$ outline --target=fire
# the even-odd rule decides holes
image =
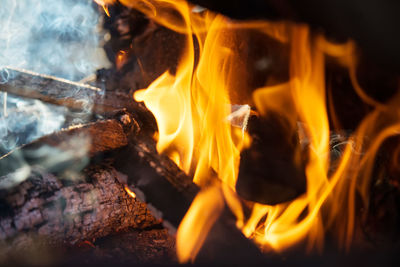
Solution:
[[[121,50],[117,53],[116,60],[116,67],[117,69],[121,69],[124,65],[125,64],[127,59],[127,55],[128,55],[126,51]]]
[[[94,0],[98,5],[102,6],[104,11],[109,18],[110,16],[110,14],[108,9],[108,5],[114,3],[114,0]]]
[[[355,221],[355,198],[359,193],[366,205],[368,198],[368,191],[375,155],[384,140],[400,133],[400,95],[396,96],[387,103],[379,103],[367,96],[358,83],[355,74],[357,59],[354,43],[336,44],[329,42],[322,36],[313,36],[306,25],[297,25],[289,23],[253,22],[237,22],[208,11],[192,13],[193,7],[185,1],[162,0],[146,1],[122,0],[123,4],[136,8],[158,23],[185,35],[184,51],[175,75],[167,72],[162,75],[147,88],[136,92],[134,98],[138,101],[143,101],[156,118],[159,130],[157,146],[158,152],[168,154],[203,190],[195,200],[178,230],[177,239],[178,256],[182,263],[193,259],[225,202],[237,217],[237,227],[261,246],[278,251],[282,251],[302,241],[307,241],[309,250],[323,248],[324,238],[326,230],[336,231],[339,244],[349,249],[352,241]],[[290,202],[271,206],[250,202],[251,216],[245,217],[235,187],[239,168],[240,152],[252,142],[247,133],[229,124],[232,104],[232,100],[247,74],[242,64],[245,58],[240,51],[239,32],[248,30],[256,31],[288,46],[290,51],[289,80],[283,84],[262,87],[254,91],[250,99],[261,116],[268,116],[269,112],[279,113],[291,123],[293,131],[297,131],[296,124],[300,121],[304,126],[304,136],[309,140],[308,159],[306,167],[307,193]],[[347,139],[347,144],[334,169],[329,154],[330,129],[326,99],[325,76],[325,60],[327,56],[334,58],[339,64],[348,69],[355,91],[365,101],[376,108],[361,123],[355,133]],[[201,212],[206,205],[209,213]]]
[[[224,206],[224,198],[221,189],[215,186],[213,187],[207,188],[199,193],[196,197],[186,215],[182,221],[177,234],[177,251],[181,262],[193,261],[195,258],[212,226],[222,211]],[[194,225],[193,222],[197,222]]]
[[[108,17],[110,17],[110,13],[108,9],[108,6],[106,5],[102,5],[103,9]]]
[[[132,191],[126,186],[124,186],[125,191],[133,198],[136,198],[136,194]]]

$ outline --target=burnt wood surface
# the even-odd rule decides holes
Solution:
[[[8,67],[1,69],[1,81],[0,90],[12,93],[19,96],[37,99],[54,104],[58,104],[63,103],[63,105],[71,107],[71,108],[84,109],[89,103],[85,103],[84,99],[89,99],[93,97],[97,94],[101,93],[101,89],[93,86],[74,82],[52,76],[40,74],[26,70],[19,69]],[[72,101],[76,99],[80,99],[83,101]]]
[[[120,118],[122,120],[114,119],[104,120],[83,125],[77,125],[43,137],[29,144],[20,147],[0,158],[0,175],[5,175],[16,170],[29,166],[39,165],[43,168],[53,172],[61,172],[67,169],[71,170],[74,166],[82,168],[89,159],[99,153],[122,147],[128,145],[128,138],[129,134],[135,131],[139,131],[139,127],[135,120],[125,113],[121,113]],[[7,180],[0,181],[0,187],[6,187]]]
[[[129,227],[141,229],[157,225],[158,221],[151,215],[145,204],[133,198],[124,190],[124,186],[118,181],[116,171],[106,164],[89,166],[82,172],[79,178],[63,180],[39,168],[32,168],[31,173],[27,179],[11,190],[0,190],[1,211],[0,218],[0,243],[4,254],[8,250],[23,249],[37,242],[42,243],[56,244],[69,243],[73,244],[85,240],[93,240]]]
[[[38,238],[51,242],[68,242],[72,243],[84,240],[90,240],[127,227],[148,227],[157,223],[156,219],[151,216],[144,203],[136,200],[127,194],[119,174],[108,162],[105,153],[126,146],[129,139],[139,131],[139,127],[135,121],[129,114],[122,112],[110,119],[79,126],[61,131],[41,138],[34,142],[17,149],[1,158],[0,197],[1,212],[0,217],[0,240],[5,244],[28,245],[32,238]]]
[[[122,111],[116,113],[109,119],[69,128],[43,137],[11,152],[0,159],[1,172],[0,183],[1,196],[0,200],[4,213],[0,219],[3,232],[2,239],[7,241],[25,239],[25,236],[38,234],[51,242],[73,242],[97,237],[128,226],[136,227],[140,224],[150,226],[157,220],[147,214],[146,202],[158,219],[162,219],[165,224],[175,231],[198,189],[186,175],[168,158],[157,153],[155,143],[146,129],[142,129],[130,113]],[[138,193],[140,201],[130,199],[123,188],[124,184]],[[80,231],[82,224],[78,219],[85,215],[85,222],[94,226],[84,226],[90,230],[85,232]],[[76,222],[64,222],[71,213],[78,218]],[[130,166],[127,176],[120,164]],[[109,218],[105,215],[113,210],[115,214]],[[134,183],[129,177],[139,179],[140,183]],[[124,222],[112,226],[118,219]],[[52,210],[54,216],[45,215]],[[135,214],[139,214],[141,218],[137,220]],[[21,244],[28,244],[27,241],[20,241]],[[105,231],[100,230],[101,224]],[[69,209],[65,207],[75,205]],[[41,228],[44,224],[48,228]],[[156,182],[152,182],[154,177]]]
[[[168,228],[170,233],[174,234],[185,215],[198,191],[200,190],[185,173],[176,166],[167,156],[158,154],[155,146],[155,142],[146,141],[147,136],[142,136],[143,139],[135,142],[124,148],[116,154],[114,167],[126,178],[127,183],[136,194],[138,199],[146,203],[148,208],[157,219],[161,219],[164,227]],[[210,233],[207,237],[194,263],[202,264],[214,262],[215,263],[230,263],[234,264],[243,263],[259,263],[265,260],[264,256],[254,243],[250,240],[246,238],[236,226],[236,219],[226,205],[221,215],[213,225]],[[241,251],[233,256],[232,251]]]
[[[71,242],[94,239],[127,227],[148,227],[161,222],[173,235],[199,189],[186,174],[182,171],[166,156],[157,153],[155,141],[147,131],[142,130],[131,114],[124,112],[120,112],[110,119],[59,132],[45,137],[14,151],[1,159],[0,163],[5,166],[19,159],[22,165],[12,167],[16,172],[3,175],[0,180],[1,190],[0,201],[3,212],[0,217],[3,245],[12,244],[10,248],[29,245],[32,240],[38,237],[48,243]],[[254,244],[243,236],[234,225],[235,218],[228,212],[220,218],[215,226],[219,229],[225,229],[223,234],[211,239],[215,254],[221,261],[229,256],[224,252],[227,246],[248,251],[247,255],[259,259],[261,254]],[[85,153],[80,152],[82,144],[76,141],[89,137],[89,145]],[[123,188],[124,184],[137,194],[135,199],[128,196]],[[53,165],[50,159],[65,159]],[[21,178],[20,170],[27,170],[28,174]],[[46,158],[41,158],[42,153],[36,153],[42,149]],[[212,260],[205,257],[200,257],[205,261]]]
[[[239,173],[236,185],[236,189],[239,195],[248,200],[269,205],[273,205],[292,200],[306,192],[306,177],[305,173],[306,157],[306,152],[302,151],[299,137],[296,130],[296,126],[290,125],[290,122],[278,114],[270,112],[269,116],[264,117],[258,116],[251,116],[248,123],[248,132],[252,139],[251,146],[245,149],[241,152]]]
[[[137,113],[146,113],[144,106],[132,100],[132,95],[125,91],[121,92],[114,88],[112,91],[107,91],[103,88],[104,84],[100,82],[97,84],[99,87],[63,79],[52,76],[40,74],[26,70],[7,67],[0,69],[0,90],[18,96],[31,99],[37,99],[47,103],[59,105],[66,107],[72,110],[82,111],[87,113],[91,113],[108,115],[112,114],[121,109],[128,109],[133,110]]]
[[[158,154],[156,150],[155,142],[149,138],[143,137],[120,150],[115,155],[115,167],[125,178],[127,183],[132,191],[134,191],[139,199],[146,203],[156,218],[163,220],[163,224],[174,234],[199,189],[192,181],[192,179],[188,176],[173,162],[166,156]]]

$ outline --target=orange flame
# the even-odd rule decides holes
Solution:
[[[125,64],[128,57],[127,56],[127,52],[122,50],[121,50],[117,53],[116,60],[116,67],[117,69],[121,69],[124,65]]]
[[[133,198],[136,198],[136,194],[132,191],[126,186],[124,186],[125,191]]]
[[[236,22],[208,11],[192,12],[193,7],[185,1],[161,0],[120,0],[126,5],[136,8],[158,23],[185,35],[184,51],[175,75],[165,72],[145,90],[136,91],[134,98],[138,101],[143,101],[156,118],[159,131],[157,146],[158,152],[168,154],[185,172],[194,177],[194,182],[206,189],[196,198],[178,230],[177,239],[178,256],[181,262],[193,260],[212,224],[216,220],[224,201],[237,217],[237,226],[247,236],[259,244],[279,252],[307,239],[308,249],[322,249],[325,231],[330,228],[336,230],[339,243],[349,249],[353,237],[356,193],[360,193],[366,204],[368,197],[368,188],[375,156],[381,144],[389,137],[400,133],[400,96],[394,97],[389,103],[381,104],[367,96],[360,87],[355,76],[357,62],[354,43],[332,44],[320,36],[311,36],[307,26],[287,23],[247,22]],[[250,203],[251,215],[247,218],[243,215],[240,199],[235,192],[241,150],[251,143],[249,136],[240,129],[231,126],[228,120],[232,96],[240,87],[245,71],[243,64],[245,58],[240,52],[242,44],[237,34],[245,30],[251,30],[268,36],[290,47],[290,80],[282,84],[260,88],[253,93],[252,100],[259,113],[264,116],[270,112],[278,112],[294,125],[299,121],[304,124],[304,135],[310,142],[306,169],[307,192],[293,201],[273,206]],[[364,101],[375,106],[375,110],[364,119],[355,133],[349,139],[337,166],[332,172],[329,154],[330,132],[326,100],[325,79],[325,56],[333,57],[348,70],[355,90]],[[198,63],[195,48],[198,44],[199,50]],[[206,205],[209,211],[205,214],[201,208]],[[365,134],[369,136],[368,142],[363,138]],[[208,190],[210,184],[215,184]]]
[[[106,5],[102,5],[103,9],[108,17],[110,17],[110,12],[109,14],[108,6]]]
[[[177,234],[177,252],[181,262],[187,262],[191,260],[194,260],[212,226],[222,211],[224,206],[224,198],[222,193],[218,187],[212,187],[205,189],[198,194],[194,200],[189,210],[182,221]],[[192,222],[196,222],[195,226]]]
[[[112,4],[116,1],[114,0],[94,0],[98,5],[102,6],[103,9],[107,16],[110,17],[110,12],[109,14],[108,5],[111,4]]]

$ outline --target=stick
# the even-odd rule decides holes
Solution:
[[[40,100],[47,103],[64,106],[73,110],[85,111],[100,114],[107,114],[115,112],[123,108],[128,108],[139,110],[144,108],[134,101],[131,96],[125,92],[108,91],[105,93],[102,89],[90,85],[59,78],[53,76],[40,74],[26,70],[7,67],[0,70],[1,74],[0,85],[0,90],[21,97]]]

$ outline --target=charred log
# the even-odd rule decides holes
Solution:
[[[70,149],[72,158],[55,168],[53,164],[47,165],[37,158],[23,157],[29,173],[21,180],[21,173],[4,175],[1,180],[2,186],[0,198],[2,213],[0,217],[1,235],[3,244],[13,244],[10,248],[28,245],[38,238],[48,243],[56,243],[65,242],[70,243],[94,239],[127,227],[147,227],[161,223],[174,233],[198,191],[197,186],[193,184],[191,178],[184,174],[167,156],[157,154],[155,142],[146,132],[142,132],[129,114],[121,113],[115,119],[94,123],[75,129],[66,130],[40,139],[11,153],[0,161],[9,165],[11,157],[19,153],[23,155],[47,146],[59,151],[49,157],[55,157]],[[259,250],[234,227],[227,227],[227,233],[210,242],[218,249],[224,249],[226,235],[231,237],[229,244],[236,244],[236,248],[241,248],[244,242],[250,249],[252,255],[259,255]],[[72,153],[80,150],[76,146],[71,148],[71,137],[90,136],[89,148],[87,152],[89,158],[88,162],[83,161],[81,155]],[[230,215],[224,215],[217,224],[217,228],[229,222],[234,226],[234,218]],[[124,192],[124,183],[138,196],[134,199]],[[102,164],[94,163],[100,155]],[[85,168],[89,161],[93,163]]]
[[[93,86],[82,84],[51,76],[36,73],[25,70],[10,68],[10,67],[1,69],[1,83],[0,90],[7,92],[23,97],[37,99],[54,104],[58,104],[62,103],[62,105],[73,108],[81,109],[85,109],[89,103],[85,102],[84,99],[88,100],[97,94],[101,93],[101,89]],[[79,99],[82,101],[70,101],[75,99]]]
[[[2,211],[0,218],[1,234],[1,240],[17,244],[26,245],[33,235],[49,242],[76,242],[82,240],[96,238],[129,226],[136,227],[147,227],[158,222],[151,216],[144,203],[138,201],[127,194],[124,189],[123,181],[118,172],[107,163],[106,154],[112,151],[128,145],[128,141],[139,131],[139,126],[128,113],[119,113],[115,118],[65,130],[46,136],[16,150],[7,155],[0,160],[2,175],[0,179],[0,200]],[[102,159],[101,164],[96,164],[98,156]]]
[[[251,117],[248,124],[248,131],[252,138],[252,143],[250,147],[242,151],[238,178],[236,188],[239,195],[248,200],[271,205],[281,203],[293,199],[306,192],[305,159],[301,149],[300,141],[295,126],[291,127],[289,123],[283,118],[277,114],[272,114],[267,117]]]
[[[135,193],[139,199],[147,203],[149,208],[158,219],[162,219],[165,227],[175,232],[188,209],[193,199],[199,190],[189,177],[174,164],[169,158],[164,155],[159,155],[156,150],[155,143],[144,140],[131,144],[118,152],[115,156],[115,168],[126,177],[126,182]]]
[[[117,41],[115,49],[121,51],[110,58],[111,62],[114,62],[114,67],[110,69],[102,69],[97,72],[97,80],[104,83],[106,88],[120,88],[121,91],[127,92],[132,89],[135,90],[145,88],[153,81],[166,71],[175,73],[184,43],[184,36],[166,28],[156,24],[152,21],[148,23],[145,31],[137,35],[132,36],[132,39],[129,39],[130,47],[126,48]],[[108,49],[107,43],[104,49]],[[114,42],[112,38],[110,42]]]
[[[93,240],[128,227],[144,228],[156,225],[158,221],[151,215],[145,204],[133,198],[125,192],[122,184],[118,182],[116,170],[104,164],[90,166],[84,170],[80,177],[71,177],[68,181],[60,179],[54,175],[39,168],[32,169],[30,175],[26,180],[10,190],[2,189],[0,193],[0,201],[2,208],[0,216],[0,234],[1,244],[11,249],[28,247],[32,242],[43,242],[54,244],[66,242],[71,244],[85,240]]]
[[[131,95],[127,92],[123,92],[116,90],[104,92],[105,90],[91,85],[80,83],[58,78],[53,76],[44,75],[21,69],[16,69],[7,67],[0,70],[0,90],[18,96],[31,99],[37,99],[44,102],[63,106],[75,111],[80,111],[88,114],[92,113],[102,115],[109,116],[122,109],[127,109],[135,112],[136,115],[142,116],[149,113],[142,105],[132,100]]]
[[[77,170],[81,169],[87,164],[89,159],[100,153],[119,148],[127,145],[129,136],[139,131],[139,127],[135,120],[126,113],[116,114],[116,119],[111,119],[72,127],[41,138],[29,144],[17,149],[2,157],[0,161],[1,170],[0,175],[5,175],[16,170],[22,170],[26,167],[33,166],[39,166],[51,172],[60,173],[66,170]],[[0,183],[2,187],[7,187],[8,179],[3,179]]]

